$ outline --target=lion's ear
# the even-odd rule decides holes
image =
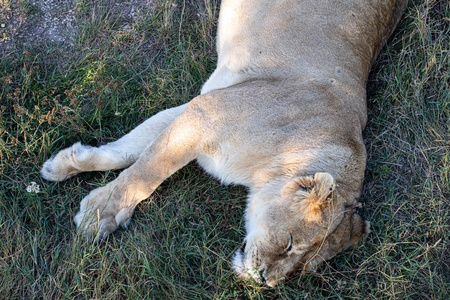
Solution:
[[[332,199],[332,194],[335,188],[335,182],[333,177],[329,173],[319,172],[313,176],[303,176],[295,178],[285,186],[283,193],[288,194],[294,198],[292,209],[298,213],[303,218],[309,222],[320,222],[322,219],[322,212],[321,208],[329,203]]]

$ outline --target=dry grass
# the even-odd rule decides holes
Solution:
[[[369,123],[365,135],[369,158],[362,200],[364,204],[363,214],[372,222],[373,233],[357,247],[341,254],[324,266],[319,273],[296,276],[281,286],[268,288],[236,280],[229,266],[230,257],[244,234],[242,214],[245,203],[245,189],[238,187],[222,187],[192,163],[165,182],[150,199],[139,206],[129,229],[112,234],[104,245],[90,244],[76,236],[72,219],[82,198],[90,190],[114,178],[118,172],[85,174],[63,183],[48,183],[39,176],[39,167],[51,154],[79,140],[90,145],[114,140],[157,111],[185,102],[197,94],[202,83],[214,67],[214,38],[218,4],[214,1],[159,1],[128,29],[124,30],[124,21],[110,1],[77,1],[76,17],[80,25],[73,47],[44,42],[3,51],[0,61],[0,298],[58,298],[255,299],[325,299],[448,299],[450,278],[449,237],[450,160],[450,92],[449,67],[450,5],[444,1],[412,1],[399,28],[379,57],[371,75],[368,86]],[[35,181],[40,187],[40,193],[27,192],[25,188]]]

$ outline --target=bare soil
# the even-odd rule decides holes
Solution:
[[[52,42],[61,43],[68,46],[73,46],[77,30],[82,24],[79,18],[79,14],[82,9],[84,4],[82,0],[32,0],[28,1],[20,0],[0,0],[0,50],[14,48],[23,45],[30,45],[40,42]],[[111,0],[100,4],[108,5],[114,7],[113,12],[119,16],[124,22],[124,29],[131,28],[134,22],[139,19],[142,15],[152,4],[153,0],[131,0],[125,1]]]

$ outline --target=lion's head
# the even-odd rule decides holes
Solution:
[[[233,262],[233,268],[240,276],[246,278],[251,277],[260,282],[273,286],[286,277],[290,273],[300,268],[304,270],[313,271],[325,260],[332,258],[338,253],[359,242],[361,238],[369,232],[369,223],[355,213],[356,201],[349,205],[341,195],[333,177],[328,173],[317,173],[313,176],[302,176],[285,180],[281,180],[270,183],[250,197],[246,213],[246,223],[247,235],[241,248],[237,250]]]

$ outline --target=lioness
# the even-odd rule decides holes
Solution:
[[[208,172],[223,182],[248,186],[249,192],[245,221],[247,234],[241,247],[236,252],[231,266],[241,277],[251,277],[272,286],[296,269],[315,270],[318,265],[358,242],[369,230],[369,223],[356,213],[365,167],[366,155],[362,134],[366,121],[366,83],[371,64],[399,20],[408,0],[222,0],[217,43],[218,61],[217,68],[203,87],[200,95],[187,104],[160,112],[117,141],[98,147],[90,147],[76,143],[45,162],[41,171],[43,177],[52,181],[61,181],[81,172],[126,168],[117,179],[93,191],[82,200],[75,222],[82,233],[102,239],[120,226],[127,227],[137,204],[148,197],[170,175],[195,159]]]

